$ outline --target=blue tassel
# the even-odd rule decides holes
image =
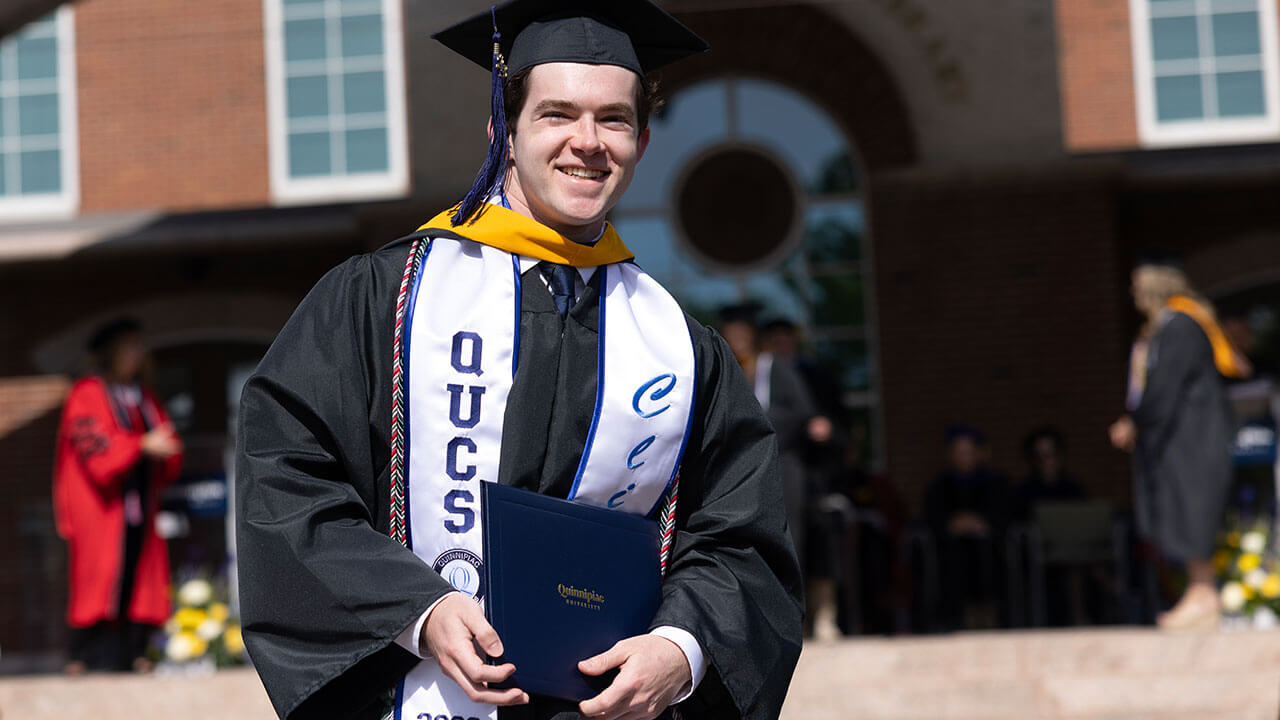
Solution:
[[[504,182],[507,168],[508,145],[507,140],[508,133],[505,117],[504,85],[507,74],[505,60],[502,55],[500,45],[501,35],[496,24],[496,7],[491,6],[491,16],[493,20],[493,47],[491,113],[493,136],[486,158],[471,187],[458,206],[451,219],[452,225],[457,226],[469,220],[473,223],[483,211],[482,207],[496,191],[500,191]]]

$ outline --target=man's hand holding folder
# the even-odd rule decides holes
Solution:
[[[422,644],[440,664],[443,671],[459,685],[473,701],[501,706],[526,704],[529,700],[528,694],[518,688],[490,689],[487,684],[503,682],[516,670],[514,664],[488,665],[479,652],[495,658],[503,654],[502,642],[477,603],[463,594],[454,593],[441,600],[431,612],[423,626]]]
[[[660,636],[647,634],[621,640],[605,652],[579,662],[579,668],[585,675],[598,676],[617,668],[619,673],[609,687],[597,696],[580,702],[579,709],[585,717],[604,719],[655,717],[686,689],[691,681],[691,671],[683,653],[675,643]],[[528,694],[518,688],[490,689],[487,683],[499,683],[510,677],[516,668],[511,663],[495,666],[486,664],[479,652],[495,658],[503,654],[501,639],[485,618],[481,607],[463,594],[454,594],[443,599],[432,611],[423,627],[423,644],[440,663],[446,674],[457,682],[473,700],[503,706],[527,704]]]
[[[619,672],[609,687],[595,697],[581,702],[578,709],[586,717],[607,720],[626,718],[653,718],[668,707],[674,699],[685,692],[692,681],[691,670],[684,654],[674,642],[658,635],[647,634],[624,639],[605,652],[580,662],[578,666],[585,675],[598,676],[618,667]]]

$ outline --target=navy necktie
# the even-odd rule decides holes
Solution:
[[[574,299],[574,267],[542,261],[540,265],[540,272],[547,281],[557,309],[562,318],[566,317]]]

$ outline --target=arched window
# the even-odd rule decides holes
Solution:
[[[630,188],[610,217],[645,269],[662,282],[697,317],[714,325],[718,307],[753,300],[763,304],[763,318],[787,319],[806,329],[813,355],[840,383],[844,405],[868,434],[865,445],[880,460],[873,322],[871,310],[869,247],[861,180],[852,146],[829,114],[803,95],[775,82],[742,77],[723,77],[690,86],[672,97],[660,115],[651,118],[651,141]]]

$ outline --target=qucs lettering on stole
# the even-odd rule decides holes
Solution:
[[[450,383],[445,386],[450,398],[450,421],[457,430],[464,431],[475,427],[480,420],[485,386],[475,385],[466,387]],[[451,364],[454,370],[465,375],[482,376],[483,339],[476,332],[460,331],[452,337]],[[452,534],[465,534],[475,526],[475,496],[471,489],[453,489],[443,497],[444,508],[452,517],[444,522],[445,529]],[[449,440],[446,453],[446,473],[454,482],[465,483],[475,478],[477,467],[471,463],[460,467],[460,453],[464,452],[474,455],[478,450],[476,442],[462,433]],[[462,411],[464,390],[469,398],[469,411],[465,418]]]

